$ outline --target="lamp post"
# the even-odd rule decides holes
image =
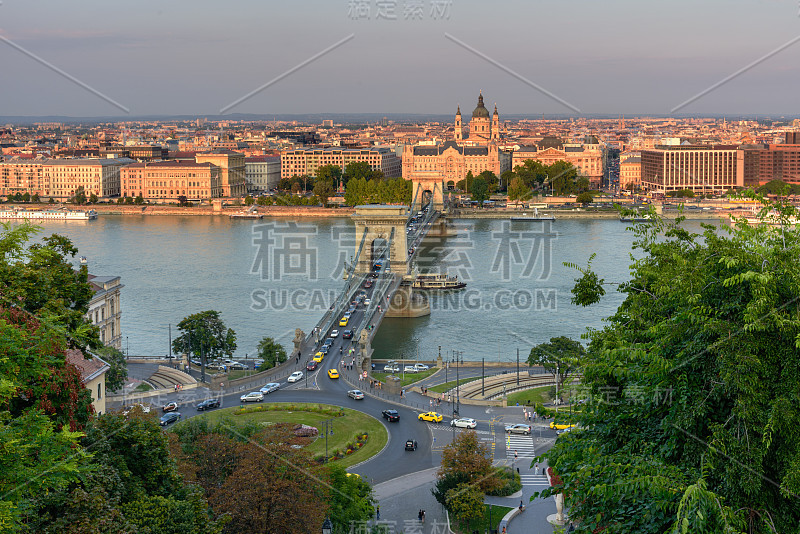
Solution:
[[[322,534],[332,534],[333,529],[333,525],[331,521],[327,516],[322,525]]]
[[[333,430],[329,428],[329,426],[335,418],[332,418],[321,422],[320,425],[325,427],[325,449],[326,453],[325,458],[325,463],[329,462],[328,461],[328,434],[333,434]]]
[[[126,359],[129,358],[129,343],[128,336],[126,336]]]

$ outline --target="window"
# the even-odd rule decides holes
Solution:
[[[98,383],[97,394],[97,399],[101,399],[102,397],[102,382],[100,383]]]

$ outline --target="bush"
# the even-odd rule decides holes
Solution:
[[[498,467],[496,471],[498,477],[502,481],[503,485],[487,494],[487,495],[504,497],[509,496],[522,489],[521,478],[515,471],[508,467]]]

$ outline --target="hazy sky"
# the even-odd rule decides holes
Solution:
[[[500,114],[575,113],[569,108],[446,37],[446,33],[586,113],[619,114],[669,114],[671,109],[800,35],[800,0],[495,0],[366,0],[226,0],[174,0],[121,2],[112,0],[1,0],[0,35],[129,109],[131,116],[150,114],[211,115],[348,36],[355,37],[233,108],[229,112],[256,113],[453,113],[458,103],[466,114],[473,110],[478,92],[482,88],[488,107],[497,102]],[[124,116],[125,112],[46,67],[5,42],[0,42],[0,115]],[[800,114],[800,40],[682,109],[681,114]],[[377,17],[381,4],[393,9],[395,20]]]

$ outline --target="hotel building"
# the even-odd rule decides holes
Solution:
[[[740,168],[737,147],[724,145],[700,146],[682,145],[678,146],[659,146],[655,148],[641,151],[641,175],[642,187],[653,192],[662,193],[687,189],[700,193],[723,192],[735,187],[743,186],[743,173]]]
[[[316,176],[317,170],[320,166],[329,165],[337,165],[344,171],[348,163],[355,162],[368,162],[372,170],[382,171],[386,178],[393,178],[401,176],[402,165],[401,160],[393,151],[387,148],[370,148],[358,149],[336,148],[301,148],[282,152],[280,162],[281,178],[287,178],[304,175]]]
[[[565,144],[557,137],[544,137],[537,146],[523,146],[513,152],[512,169],[522,164],[527,160],[539,161],[542,165],[548,166],[558,161],[568,162],[578,169],[580,175],[587,177],[593,186],[598,187],[603,183],[603,153],[599,143]]]
[[[21,193],[38,194],[43,200],[49,197],[59,200],[68,200],[74,196],[80,186],[87,196],[94,194],[101,200],[120,195],[120,169],[134,161],[126,158],[119,159],[83,159],[13,160],[0,163],[0,195],[6,196]]]

